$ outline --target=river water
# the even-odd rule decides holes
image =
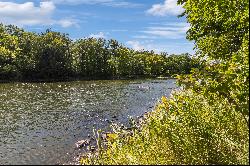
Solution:
[[[93,135],[93,128],[107,130],[109,129],[110,121],[117,123],[128,124],[128,116],[135,117],[140,116],[147,111],[151,111],[162,95],[169,96],[172,90],[176,88],[174,79],[163,80],[157,79],[147,79],[145,80],[92,81],[58,82],[60,83],[12,83],[0,84],[0,164],[24,164],[28,165],[35,164],[62,164],[71,161],[77,153],[75,146],[75,142],[85,138],[89,135]]]

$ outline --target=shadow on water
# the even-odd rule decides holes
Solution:
[[[75,142],[93,134],[93,128],[99,129],[108,130],[111,121],[118,123],[127,124],[129,116],[136,117],[141,115],[147,111],[151,110],[159,98],[164,95],[169,96],[172,90],[176,87],[174,79],[164,80],[146,79],[148,80],[90,81],[58,82],[52,83],[10,83],[0,84],[0,164],[61,164],[71,160],[78,152],[75,147]]]

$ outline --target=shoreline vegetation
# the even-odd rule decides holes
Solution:
[[[97,79],[152,78],[161,76],[164,77],[170,77],[177,74],[190,74],[192,68],[202,68],[202,63],[196,58],[187,53],[178,55],[169,55],[165,52],[157,54],[153,51],[147,51],[145,50],[137,51],[130,48],[126,47],[114,39],[107,40],[102,38],[86,38],[75,40],[76,41],[71,40],[67,34],[52,31],[49,29],[41,33],[28,32],[13,25],[6,25],[0,24],[0,82],[13,81],[43,81],[47,82],[54,81],[84,79],[82,80]]]
[[[197,50],[198,58],[204,60],[204,68],[198,69],[192,69],[191,74],[178,75],[177,83],[182,87],[182,90],[175,91],[169,98],[163,97],[156,107],[141,120],[139,127],[136,123],[128,130],[121,126],[114,124],[111,125],[113,131],[110,133],[106,133],[104,138],[101,130],[94,131],[94,139],[96,142],[96,147],[86,144],[82,145],[88,150],[79,157],[78,164],[87,165],[188,165],[249,165],[249,1],[245,0],[241,0],[236,2],[231,0],[221,1],[209,0],[205,2],[184,0],[178,0],[178,4],[182,4],[186,11],[181,15],[186,17],[191,26],[187,34],[187,39],[194,40]]]
[[[144,79],[176,79],[175,77],[171,76],[168,77],[164,76],[146,77],[140,76],[136,76],[134,77],[117,77],[109,78],[91,77],[87,77],[89,78],[83,77],[73,77],[69,78],[53,79],[25,79],[21,80],[16,79],[10,80],[0,80],[0,83],[47,83],[60,82],[64,82],[81,81],[91,81],[108,80],[127,80]]]
[[[187,33],[187,39],[195,42],[196,53],[197,57],[191,57],[187,54],[177,55],[157,54],[151,51],[136,51],[126,47],[114,40],[96,39],[92,38],[80,39],[74,42],[65,34],[48,30],[44,33],[38,34],[25,31],[14,26],[8,26],[0,25],[0,80],[25,79],[39,80],[68,78],[72,76],[89,78],[93,76],[100,78],[122,78],[136,75],[148,77],[157,76],[172,76],[178,73],[177,84],[183,88],[174,92],[169,98],[163,97],[153,110],[137,123],[132,121],[130,129],[115,124],[111,125],[113,131],[109,133],[103,133],[99,130],[94,130],[93,142],[97,145],[93,146],[88,140],[79,141],[78,147],[86,148],[86,152],[80,156],[79,163],[85,165],[202,165],[249,165],[249,0],[229,0],[220,1],[208,0],[204,1],[178,0],[178,4],[183,5],[185,11],[180,17],[186,17],[190,27]]]
[[[213,103],[214,108],[208,109],[210,106],[207,100],[201,95],[188,90],[182,91],[175,91],[169,99],[163,96],[153,109],[136,119],[130,119],[130,126],[119,125],[112,123],[110,132],[104,132],[100,130],[93,129],[93,136],[79,141],[75,143],[77,149],[85,150],[75,160],[66,164],[81,165],[153,165],[159,164],[162,165],[197,165],[216,164],[229,165],[231,164],[248,165],[249,161],[249,141],[248,126],[242,118],[241,113],[228,111],[231,106],[227,99],[218,101]],[[191,105],[184,105],[188,103]]]

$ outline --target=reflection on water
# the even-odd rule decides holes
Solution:
[[[16,83],[0,84],[0,164],[56,164],[65,162],[72,159],[77,152],[74,146],[75,142],[84,138],[89,134],[91,135],[94,128],[108,129],[109,121],[120,122],[124,124],[128,123],[128,116],[136,117],[141,115],[146,111],[150,111],[158,99],[164,95],[168,96],[173,88],[176,88],[175,80],[172,79],[168,80],[144,80],[122,81],[82,81],[54,83]]]

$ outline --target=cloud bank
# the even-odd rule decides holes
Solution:
[[[44,1],[46,2],[40,2],[40,4],[37,8],[34,3],[35,2],[26,2],[21,4],[12,2],[0,2],[0,22],[7,24],[14,24],[19,26],[23,26],[28,25],[28,26],[37,25],[59,25],[65,28],[68,27],[77,25],[76,21],[71,19],[66,19],[54,20],[52,17],[55,11],[56,7],[53,2],[49,1]]]
[[[93,5],[98,5],[96,4],[103,5],[112,7],[116,7],[131,8],[139,7],[143,6],[143,4],[135,3],[130,2],[122,0],[50,0],[56,4],[74,5],[84,4]]]
[[[159,16],[174,15],[178,15],[185,11],[184,10],[182,7],[183,6],[177,5],[177,0],[164,0],[166,1],[162,4],[154,4],[148,11],[147,9],[147,13],[155,16]]]

